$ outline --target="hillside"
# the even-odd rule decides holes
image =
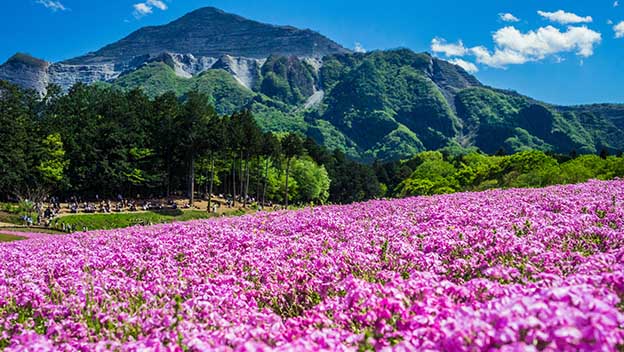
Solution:
[[[485,86],[460,67],[425,53],[416,53],[407,49],[354,53],[316,32],[260,23],[210,7],[196,10],[168,24],[140,29],[119,41],[87,55],[57,63],[49,63],[20,53],[0,66],[0,78],[45,93],[47,84],[57,84],[66,91],[76,83],[98,83],[125,90],[141,88],[152,98],[170,90],[181,97],[193,89],[207,93],[219,113],[229,113],[241,109],[251,109],[263,129],[276,132],[297,131],[312,137],[318,142],[330,148],[339,148],[353,158],[366,161],[408,158],[418,152],[450,146],[477,147],[488,153],[504,152],[509,153],[530,149],[564,153],[597,153],[604,149],[612,153],[624,151],[624,105],[610,104],[564,107],[552,105],[512,92]]]
[[[253,90],[247,89],[221,69],[209,70],[196,77],[186,78],[177,77],[173,68],[164,62],[152,63],[112,81],[112,85],[124,89],[140,87],[153,96],[172,90],[180,96],[193,88],[212,95],[219,111],[228,112],[241,108],[252,108],[263,128],[273,131],[299,131],[332,148],[339,148],[355,158],[370,161],[375,159],[388,160],[409,157],[421,151],[437,149],[451,145],[466,147],[475,146],[488,153],[495,153],[501,150],[509,153],[530,149],[536,149],[561,153],[597,153],[604,148],[612,152],[624,150],[623,107],[619,105],[604,105],[560,107],[540,102],[513,92],[487,87],[459,67],[425,54],[418,54],[406,49],[360,54],[344,54],[325,56],[318,71],[306,60],[293,57],[270,56],[259,70]],[[317,92],[323,98],[311,106],[305,102]]]

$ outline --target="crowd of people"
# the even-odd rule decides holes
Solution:
[[[62,203],[60,198],[55,196],[34,204],[32,213],[20,217],[26,226],[32,226],[59,227],[59,218],[62,213],[77,214],[114,213],[148,211],[175,210],[180,208],[187,209],[193,208],[188,201],[180,205],[173,199],[162,200],[144,199],[139,195],[134,199],[128,199],[120,194],[114,200],[108,199],[103,199],[98,195],[88,200],[75,196],[69,197]],[[259,204],[255,198],[248,196],[245,200],[244,196],[237,196],[218,194],[219,200],[213,200],[208,205],[206,210],[217,215],[221,207],[234,208],[238,205],[254,205],[256,209],[262,211],[265,207],[280,211],[279,205],[275,205],[271,202],[263,205]],[[209,197],[205,195],[201,198],[206,201]],[[62,231],[72,230],[63,227]],[[64,227],[67,226],[61,222]]]

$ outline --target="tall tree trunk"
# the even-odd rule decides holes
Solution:
[[[210,179],[209,183],[208,200],[208,211],[211,212],[212,210],[211,206],[211,202],[213,190],[214,173],[215,169],[215,164],[214,155],[211,155],[211,164]]]
[[[209,170],[205,170],[204,177],[205,175],[204,188],[204,194],[207,194],[208,192],[209,185],[208,184],[208,180]]]
[[[233,198],[232,203],[235,208],[236,202],[236,158],[233,159],[232,170],[232,196]]]
[[[170,159],[168,160],[167,161],[167,171],[166,178],[167,176],[166,183],[166,194],[167,198],[170,197],[171,183],[171,165],[172,163]]]
[[[249,181],[249,157],[247,156],[245,164],[246,164],[245,169],[246,169],[245,182],[244,202],[244,207],[246,207],[248,202]]]
[[[265,170],[264,181],[262,197],[262,205],[265,206],[266,202],[265,203],[266,192],[268,184],[268,178],[269,166],[269,162],[270,158],[267,157],[266,161],[265,162]]]
[[[285,192],[285,204],[287,210],[289,203],[288,195],[289,197],[289,175],[291,160],[291,158],[288,158],[287,163],[286,173]]]
[[[189,202],[190,206],[193,206],[195,189],[194,190],[195,182],[195,156],[191,155],[190,159],[189,172]]]
[[[239,195],[242,197],[244,193],[244,172],[243,153],[241,149],[240,156],[240,165],[239,182],[240,186],[239,191],[240,189]]]
[[[256,201],[259,205],[260,203],[260,180],[262,173],[262,166],[260,162],[260,157],[258,154],[256,157],[256,168],[257,166],[256,173],[256,184],[255,188],[256,192]]]

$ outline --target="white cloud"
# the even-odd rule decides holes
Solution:
[[[354,46],[354,52],[359,53],[366,53],[366,49],[364,48],[360,42],[356,42]]]
[[[618,0],[616,0],[615,2],[614,0],[613,7],[619,7],[620,4]]]
[[[568,52],[576,51],[578,55],[586,57],[593,55],[593,46],[601,41],[601,37],[600,33],[591,30],[584,26],[580,27],[568,27],[567,32],[562,32],[558,29],[550,26],[540,28],[536,31],[530,31],[524,34],[514,27],[505,27],[496,32],[493,37],[496,44],[500,47],[506,48],[526,54],[530,56],[541,57],[559,52]]]
[[[510,13],[500,13],[499,16],[500,19],[505,22],[518,22],[521,20],[518,18]]]
[[[444,39],[438,38],[433,38],[431,44],[431,50],[435,53],[444,53],[447,57],[463,56],[467,53],[467,49],[465,48],[463,43],[461,40],[455,44],[451,43],[447,43]]]
[[[37,0],[36,3],[41,5],[53,11],[53,12],[60,11],[66,11],[67,9],[60,1],[46,0]]]
[[[133,15],[134,14],[136,18],[139,18],[152,13],[152,7],[148,5],[145,3],[138,3],[133,5],[134,9]]]
[[[461,67],[466,71],[470,73],[475,73],[479,71],[479,70],[475,64],[471,62],[458,58],[454,58],[456,59],[449,60],[449,62],[456,65]]]
[[[574,53],[582,58],[592,57],[595,48],[602,40],[602,34],[583,26],[570,26],[564,31],[552,26],[543,27],[524,33],[511,25],[497,30],[493,35],[494,49],[491,50],[484,46],[466,48],[460,40],[457,44],[446,44],[445,39],[437,38],[432,39],[432,51],[439,53],[443,53],[448,57],[462,57],[467,55],[474,56],[478,63],[493,67],[504,68],[509,65],[514,65],[543,60],[549,58],[558,63],[564,60],[561,54],[568,53]],[[617,37],[624,37],[624,21],[614,28]],[[459,61],[455,60],[455,63],[459,65]]]
[[[563,32],[553,26],[542,27],[534,31],[523,33],[514,27],[509,26],[498,30],[493,36],[496,47],[493,53],[484,47],[471,48],[471,52],[477,57],[477,62],[496,67],[504,67],[510,64],[521,64],[531,61],[539,61],[549,56],[569,52],[573,52],[582,57],[588,57],[594,54],[594,47],[600,43],[602,39],[601,34],[585,27],[568,27],[567,31]]]
[[[139,19],[142,17],[153,13],[153,7],[164,11],[168,9],[168,7],[163,1],[159,0],[148,0],[145,2],[133,4],[134,9],[133,14],[135,18]]]
[[[614,26],[613,28],[615,32],[615,37],[618,38],[624,38],[624,21],[621,21],[621,22]]]
[[[162,1],[158,0],[148,0],[147,3],[147,4],[157,8],[164,11],[168,9],[167,5]]]
[[[477,62],[484,64],[488,66],[499,68],[503,68],[511,64],[523,64],[529,61],[529,58],[521,53],[512,50],[506,49],[496,49],[493,54],[484,46],[479,46],[471,49],[472,54],[476,56]]]
[[[590,16],[582,17],[573,13],[566,12],[562,10],[559,10],[555,12],[550,12],[538,11],[538,14],[543,17],[550,20],[550,21],[562,24],[581,23],[591,23],[594,19]]]
[[[613,21],[610,19],[608,20],[607,21],[607,25],[613,25]]]

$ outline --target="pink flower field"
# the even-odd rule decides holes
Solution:
[[[624,336],[624,181],[596,182],[531,190],[494,191],[324,207],[291,212],[261,213],[250,216],[55,237],[42,237],[0,245],[0,346],[8,351],[31,350],[124,350],[189,351],[340,350],[555,351],[580,350],[623,351]]]

